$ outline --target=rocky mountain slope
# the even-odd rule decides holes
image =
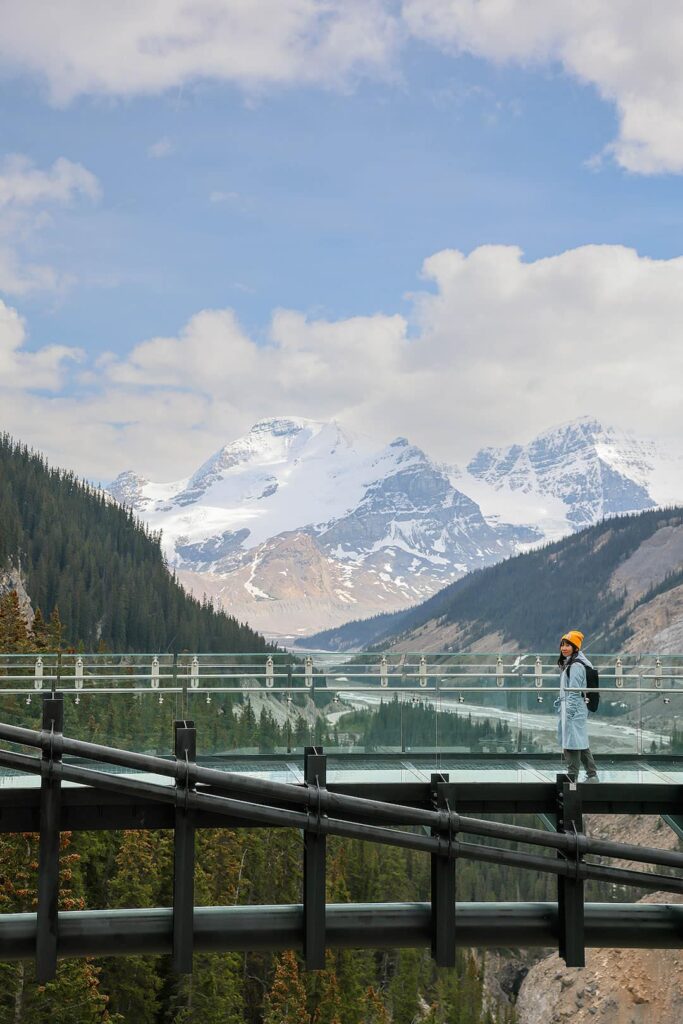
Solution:
[[[165,555],[185,585],[199,596],[206,595],[255,627],[271,633],[304,636],[326,626],[416,605],[458,578],[546,540],[555,539],[607,515],[646,508],[666,501],[679,485],[683,497],[683,463],[661,453],[653,443],[636,440],[587,418],[549,431],[526,446],[515,445],[505,450],[484,449],[475,455],[465,470],[439,465],[402,437],[384,447],[347,434],[335,423],[322,423],[291,417],[260,421],[245,435],[216,452],[188,478],[165,484],[152,483],[129,471],[120,475],[108,488],[117,500],[136,511],[152,529],[162,531]]]
[[[349,439],[337,425],[290,418],[261,421],[244,437],[218,451],[188,479],[160,486],[125,472],[108,489],[118,501],[133,508],[153,530],[162,530],[165,555],[191,590],[215,598],[234,615],[270,632],[309,632],[314,628],[384,608],[409,608],[474,568],[493,563],[543,536],[536,528],[488,523],[477,504],[452,485],[447,472],[401,437],[379,451],[366,441]]]
[[[530,965],[518,960],[516,965],[518,978],[524,975],[516,1001],[517,1024],[563,1024],[566,1020],[582,1024],[676,1024],[683,1019],[683,953],[679,950],[615,949],[586,949],[586,968],[567,968],[556,952]],[[674,832],[659,817],[640,815],[590,815],[584,821],[587,834],[605,839],[668,850],[679,849],[680,844]],[[683,903],[683,898],[671,894],[653,892],[638,902],[665,904]],[[619,866],[642,869],[642,864],[614,861]],[[499,997],[493,978],[492,994]]]
[[[589,636],[593,651],[681,651],[683,643],[683,510],[678,507],[608,520],[555,543],[470,575],[448,587],[422,605],[405,613],[352,623],[310,638],[309,644],[328,649],[352,649],[375,643],[403,650],[553,650],[560,631],[578,623]]]

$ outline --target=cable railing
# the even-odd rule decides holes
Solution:
[[[192,690],[202,692],[259,689],[264,687],[275,692],[305,692],[312,689],[342,686],[347,689],[384,688],[418,690],[428,693],[460,692],[463,688],[475,690],[494,684],[498,689],[533,690],[557,687],[557,653],[488,653],[417,652],[413,653],[379,652],[342,655],[330,652],[311,652],[300,655],[282,651],[270,653],[180,654],[51,653],[33,652],[0,655],[0,692],[52,689],[56,685],[83,692],[115,692],[124,689],[139,693],[152,689],[159,693]],[[601,688],[618,691],[638,690],[659,693],[668,686],[683,686],[683,654],[597,654],[590,657],[601,676]]]
[[[537,754],[557,750],[554,702],[560,692],[556,653],[528,653],[378,652],[341,655],[327,652],[281,653],[174,654],[48,653],[0,654],[0,711],[17,723],[31,724],[34,699],[57,689],[66,694],[68,727],[83,737],[98,738],[105,727],[121,745],[138,745],[146,739],[170,753],[170,722],[176,717],[202,720],[206,753],[292,753],[319,742],[325,732],[326,749],[348,752],[460,752]],[[600,674],[601,710],[588,718],[592,747],[597,753],[644,755],[683,753],[683,654],[600,654],[591,657]],[[233,723],[249,704],[257,721],[255,728],[237,730]],[[126,735],[125,721],[137,721],[141,729]],[[276,728],[259,728],[264,712]],[[103,725],[101,710],[106,702],[111,721]],[[382,719],[381,726],[369,727],[373,715]]]

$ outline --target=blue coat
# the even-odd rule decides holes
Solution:
[[[580,750],[589,748],[589,743],[587,727],[588,710],[583,692],[586,688],[586,677],[585,666],[592,663],[580,652],[570,666],[569,678],[567,682],[567,670],[563,669],[560,679],[560,695],[554,704],[559,711],[558,730],[558,741],[563,749]]]

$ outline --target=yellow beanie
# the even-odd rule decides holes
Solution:
[[[561,637],[561,642],[566,640],[573,644],[577,649],[581,648],[584,638],[584,634],[577,630],[570,630]]]

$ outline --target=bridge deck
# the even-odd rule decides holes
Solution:
[[[447,773],[452,783],[515,783],[554,782],[563,765],[557,756],[546,754],[521,755],[515,754],[482,755],[444,752],[440,754],[412,752],[396,753],[344,754],[327,751],[327,784],[336,785],[361,784],[428,783],[433,772]],[[643,756],[619,755],[597,756],[600,783],[642,784],[683,784],[683,757],[655,755]],[[303,755],[296,753],[249,755],[232,754],[198,757],[197,764],[213,768],[280,782],[304,783]],[[0,767],[0,789],[40,787],[40,778]],[[66,757],[65,762],[103,769],[101,764]],[[107,772],[144,775],[108,764]],[[173,786],[172,778],[154,776],[154,781]],[[64,782],[66,788],[76,784]]]

